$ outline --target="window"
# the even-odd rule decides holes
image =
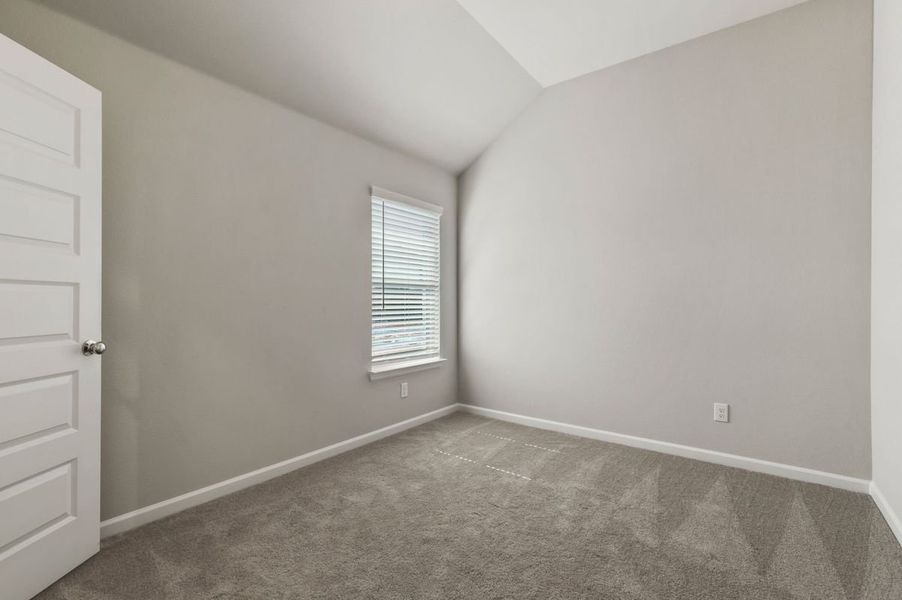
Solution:
[[[440,362],[440,220],[442,208],[373,187],[371,199],[372,222],[371,347],[371,376],[405,367],[415,367]]]

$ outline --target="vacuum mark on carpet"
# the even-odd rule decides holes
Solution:
[[[554,453],[561,453],[561,451],[540,446],[523,442],[523,445],[534,448]]]
[[[483,465],[487,468],[523,479],[529,481],[533,480],[530,477],[506,470],[489,465]],[[435,448],[435,451],[443,455],[477,465],[477,461],[458,455],[452,454]]]
[[[514,439],[501,436],[493,434],[482,432],[475,432],[481,435],[487,436],[507,441],[516,442]]]
[[[445,452],[437,449],[435,450],[441,454],[451,457],[464,461],[471,463],[476,463],[476,461],[469,459],[465,457]]]
[[[510,438],[493,434],[476,431],[477,434],[491,437],[507,441],[521,444],[525,446],[538,449],[549,452],[556,453],[561,453],[561,451],[540,446],[524,442],[520,442],[517,440]]]
[[[485,465],[487,468],[504,473],[510,475],[529,481],[532,479],[523,475],[502,469],[489,465]]]

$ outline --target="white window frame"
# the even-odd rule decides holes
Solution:
[[[441,244],[442,240],[441,223],[441,217],[443,213],[443,207],[382,188],[373,185],[370,190],[369,205],[372,212],[373,198],[394,203],[404,204],[435,213],[439,218],[438,253],[438,337],[439,343],[438,355],[423,358],[403,359],[373,363],[372,358],[373,341],[372,332],[372,306],[370,322],[370,359],[369,376],[370,380],[375,380],[402,375],[408,373],[441,366],[446,360],[443,356],[442,313],[442,301]],[[371,278],[370,299],[372,299],[372,280]],[[372,270],[372,252],[370,258]]]

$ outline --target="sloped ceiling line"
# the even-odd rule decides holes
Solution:
[[[463,170],[496,139],[509,123],[548,86],[800,3],[804,0],[214,0],[33,0],[164,56],[377,143],[421,159],[455,174]]]

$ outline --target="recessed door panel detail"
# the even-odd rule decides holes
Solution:
[[[76,286],[71,284],[17,282],[13,281],[0,282],[0,313],[9,317],[0,320],[0,344],[21,343],[59,339],[74,339],[77,333],[76,312]]]
[[[0,71],[0,140],[72,165],[78,165],[77,149],[78,144],[79,112],[76,108],[4,71]]]
[[[18,440],[29,439],[38,434],[75,426],[74,418],[77,413],[75,404],[76,400],[74,374],[70,373],[28,381],[0,385],[0,449]]]
[[[73,516],[74,474],[74,464],[70,462],[62,465],[0,490],[0,513],[10,515],[14,514],[18,518],[0,520],[0,554],[11,546],[27,542],[28,538],[39,534],[45,528],[63,519]]]
[[[46,189],[35,185],[26,184],[0,175],[0,240],[24,244],[36,244],[77,253],[77,199],[71,195]]]

